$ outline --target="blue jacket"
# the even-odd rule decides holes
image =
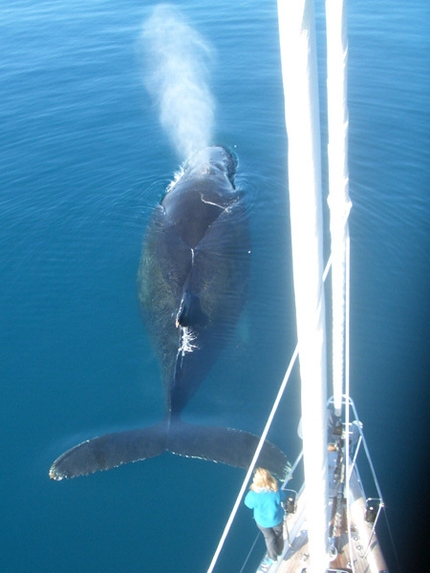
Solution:
[[[284,517],[284,509],[281,502],[287,498],[287,492],[284,490],[279,490],[275,492],[271,490],[265,489],[258,492],[251,490],[247,493],[244,502],[247,507],[253,509],[253,513],[256,523],[262,527],[268,528],[273,527],[281,523]]]

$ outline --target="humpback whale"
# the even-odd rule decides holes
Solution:
[[[242,430],[213,426],[199,426],[181,421],[181,413],[214,364],[222,349],[229,341],[244,304],[250,253],[250,237],[244,195],[236,190],[234,183],[237,160],[225,147],[216,146],[202,149],[191,158],[183,171],[169,187],[160,204],[155,208],[145,236],[137,279],[138,297],[144,320],[161,365],[166,407],[165,419],[152,426],[104,435],[87,440],[65,452],[51,466],[49,474],[54,481],[85,475],[156,456],[166,451],[183,456],[200,458],[248,469],[259,440],[257,436]],[[288,464],[285,453],[266,440],[257,463],[279,477],[283,477]]]

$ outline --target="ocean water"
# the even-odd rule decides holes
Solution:
[[[0,9],[0,250],[1,424],[2,428],[0,570],[9,573],[153,571],[177,572],[206,571],[244,476],[242,470],[168,455],[58,484],[47,479],[50,464],[64,450],[82,440],[104,432],[147,425],[162,418],[164,407],[159,368],[139,316],[136,294],[136,276],[143,234],[151,213],[182,160],[160,125],[159,112],[145,88],[146,71],[140,39],[143,25],[156,4],[126,0],[120,3],[107,1],[3,0]],[[422,571],[429,562],[419,545],[428,535],[430,336],[430,78],[430,6],[423,0],[357,0],[349,4],[349,73],[352,279],[351,384],[385,500],[394,549],[386,529],[381,536],[390,571]],[[187,420],[261,431],[295,343],[286,182],[286,143],[275,2],[193,2],[173,2],[212,48],[208,84],[215,101],[213,142],[230,146],[239,156],[237,184],[247,197],[253,246],[248,300],[236,331],[236,343],[226,351],[185,411]],[[240,571],[257,532],[247,508],[242,507],[216,569],[225,573]],[[295,431],[299,416],[296,387],[288,388],[270,437],[293,458],[299,448]],[[322,71],[324,49],[322,3],[316,2]],[[264,548],[261,538],[244,571],[252,571]],[[324,99],[320,109],[324,125]]]

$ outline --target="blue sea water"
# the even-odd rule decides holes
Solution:
[[[151,571],[179,572],[206,571],[243,478],[242,470],[168,455],[79,479],[57,483],[48,480],[49,465],[62,451],[82,440],[103,432],[151,424],[163,416],[163,394],[158,366],[139,316],[136,295],[136,276],[143,234],[150,216],[179,163],[145,87],[140,40],[142,26],[155,5],[131,0],[119,3],[108,1],[3,0],[0,9],[0,249],[1,425],[2,429],[0,571],[15,573]],[[391,571],[418,571],[430,563],[419,545],[428,535],[428,422],[430,374],[430,78],[430,5],[423,0],[357,0],[349,4],[349,73],[352,276],[351,384],[385,500],[395,551],[386,532],[382,542]],[[227,350],[185,412],[186,419],[260,432],[295,344],[286,183],[286,142],[275,1],[173,2],[216,51],[211,65],[210,88],[217,102],[214,141],[235,149],[239,159],[237,182],[249,201],[253,250],[248,302],[236,331],[237,343]],[[257,532],[247,509],[241,509],[217,568],[225,573],[239,571]],[[298,447],[295,430],[299,416],[296,388],[290,387],[269,437],[294,457]],[[317,1],[319,46],[324,53],[322,2]],[[245,571],[251,571],[264,549],[260,539]]]

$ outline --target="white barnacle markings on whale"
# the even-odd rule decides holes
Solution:
[[[196,340],[197,336],[190,327],[186,326],[181,328],[181,345],[179,351],[183,356],[187,353],[193,352],[199,346],[192,343]]]
[[[203,203],[217,207],[222,211],[223,211],[227,208],[224,206],[214,202],[213,201],[205,200],[203,193],[200,192],[200,196]]]

